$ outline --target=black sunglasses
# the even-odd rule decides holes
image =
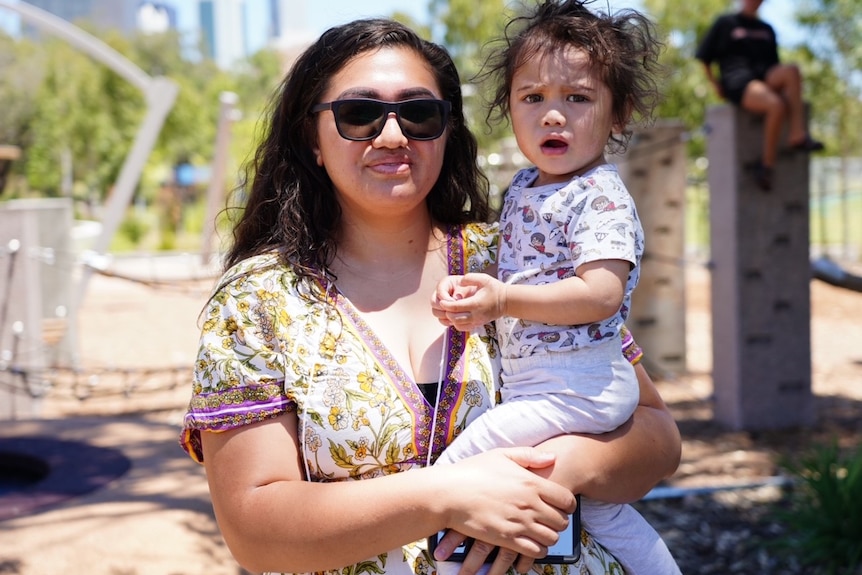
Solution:
[[[394,112],[401,131],[409,139],[422,141],[433,140],[440,137],[446,128],[451,105],[449,101],[434,99],[416,99],[397,102],[389,102],[372,99],[357,98],[332,101],[316,105],[311,109],[313,113],[331,109],[334,115],[337,130],[340,136],[350,141],[365,141],[374,139],[381,134],[390,113]]]

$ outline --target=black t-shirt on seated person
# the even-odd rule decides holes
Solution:
[[[731,101],[738,104],[746,86],[752,79],[763,80],[768,70],[779,62],[777,43],[774,29],[767,23],[757,18],[752,18],[739,13],[721,15],[714,23],[698,47],[695,56],[707,65],[716,62],[719,67],[719,79],[725,95]]]

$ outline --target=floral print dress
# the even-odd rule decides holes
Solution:
[[[202,462],[200,431],[218,432],[267,419],[289,411],[297,411],[306,477],[312,481],[341,481],[371,478],[421,467],[433,461],[458,432],[497,401],[500,367],[493,326],[467,334],[448,329],[436,418],[435,409],[346,298],[333,285],[307,285],[273,253],[250,258],[227,271],[205,309],[191,401],[184,419],[181,445],[195,461]],[[473,224],[450,230],[447,245],[450,274],[484,270],[496,258],[497,226]],[[423,540],[332,572],[327,575],[433,575],[436,569]],[[622,572],[613,559],[584,532],[582,536],[582,561],[573,565],[535,565],[535,572],[545,574],[609,574]],[[309,290],[328,295],[326,304]]]

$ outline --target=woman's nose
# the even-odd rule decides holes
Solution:
[[[390,112],[389,116],[386,118],[383,129],[379,135],[375,138],[375,142],[378,142],[382,145],[390,147],[399,147],[403,146],[407,143],[407,139],[400,127],[394,112]]]

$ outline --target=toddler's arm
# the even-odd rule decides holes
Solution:
[[[461,276],[449,276],[440,282],[432,298],[432,306],[435,315],[444,325],[453,326],[462,331],[468,331],[505,315],[555,325],[575,325],[595,322],[611,316],[618,311],[623,299],[630,263],[626,261],[609,259],[593,261],[582,265],[576,270],[576,276],[540,285],[505,284],[493,277],[482,273],[472,273]]]

